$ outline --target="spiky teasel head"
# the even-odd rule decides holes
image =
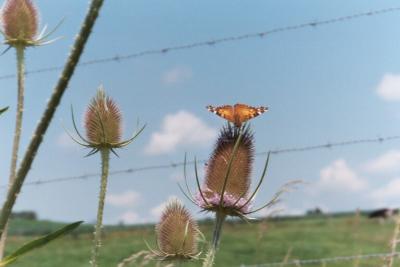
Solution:
[[[254,137],[249,125],[244,125],[241,127],[234,127],[228,123],[221,131],[212,154],[207,165],[204,184],[201,188],[197,170],[197,160],[194,161],[196,180],[198,189],[198,193],[194,196],[192,194],[187,183],[186,172],[186,157],[184,167],[184,175],[186,186],[186,191],[179,185],[181,190],[187,198],[200,207],[205,211],[211,212],[215,212],[223,218],[227,216],[236,216],[245,220],[249,219],[248,215],[273,205],[279,200],[280,195],[288,190],[290,186],[298,183],[298,181],[290,182],[282,187],[269,202],[257,209],[251,209],[252,203],[265,177],[270,157],[269,153],[260,179],[252,192],[250,189],[250,178],[254,156]]]
[[[177,260],[185,260],[196,259],[200,255],[198,247],[198,241],[200,232],[197,224],[188,211],[177,199],[172,199],[167,205],[162,214],[160,222],[156,227],[158,250],[154,250],[149,248],[156,257],[162,260],[172,261]]]
[[[85,122],[86,138],[81,135],[77,128],[74,117],[73,110],[72,111],[72,119],[75,130],[82,140],[79,141],[70,135],[73,140],[81,145],[92,149],[88,155],[92,155],[102,149],[110,149],[115,154],[114,148],[121,148],[131,143],[143,130],[145,126],[144,126],[129,139],[121,142],[122,130],[122,118],[120,110],[116,103],[111,98],[107,96],[102,86],[100,86],[95,97],[91,101],[85,113]]]
[[[90,104],[87,109],[85,116],[85,127],[87,139],[92,143],[101,146],[111,146],[120,142],[121,138],[122,127],[121,125],[122,121],[120,109],[116,104],[110,97],[106,96],[105,92],[103,88],[99,88],[96,96],[92,100]]]
[[[248,201],[248,195],[251,182],[250,178],[254,156],[254,140],[253,135],[249,127],[238,128],[227,124],[227,126],[223,127],[218,138],[213,152],[208,162],[206,171],[204,184],[197,196],[196,201],[198,205],[207,211],[218,211],[227,215],[236,216],[248,212],[250,205]]]
[[[47,41],[47,39],[55,30],[59,25],[53,30],[47,33],[45,26],[39,35],[38,33],[39,23],[39,14],[35,5],[32,0],[6,0],[1,10],[2,24],[2,33],[6,39],[5,43],[11,46],[21,46],[23,47],[45,45],[55,40]]]

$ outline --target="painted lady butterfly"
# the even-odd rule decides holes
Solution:
[[[210,106],[212,105],[206,106],[208,110],[225,119],[235,124],[236,127],[241,127],[242,123],[243,123],[263,113],[268,110],[268,107],[254,107],[243,104],[238,103],[233,106],[227,105],[216,107]]]

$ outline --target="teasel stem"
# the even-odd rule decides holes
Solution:
[[[222,227],[225,220],[226,216],[227,215],[222,212],[216,212],[216,219],[214,227],[212,243],[210,248],[203,263],[203,267],[209,267],[213,266],[216,252],[217,252],[222,231]]]
[[[54,89],[53,93],[32,137],[14,180],[9,190],[5,201],[2,207],[0,215],[0,237],[2,235],[19,193],[41,143],[59,104],[73,74],[95,23],[97,19],[104,0],[92,0],[88,11],[79,33],[76,38],[76,39],[61,75]]]
[[[102,223],[103,219],[103,215],[106,193],[107,187],[107,183],[109,171],[110,149],[106,148],[100,149],[102,165],[102,170],[99,199],[97,214],[97,220],[94,233],[91,264],[94,267],[98,267],[98,262],[99,250],[101,246]]]
[[[15,178],[16,171],[18,158],[18,154],[22,129],[22,123],[24,107],[24,102],[25,80],[25,58],[24,56],[25,46],[19,45],[15,46],[17,58],[17,74],[18,92],[17,103],[16,120],[14,136],[12,151],[10,171],[9,182],[9,186],[10,188]],[[7,236],[8,222],[7,223],[4,230],[0,240],[0,259],[2,259],[4,254],[6,240]]]

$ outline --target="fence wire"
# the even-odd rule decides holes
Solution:
[[[349,140],[345,141],[334,142],[330,142],[322,144],[295,147],[269,150],[257,153],[256,154],[257,157],[266,155],[270,153],[275,155],[310,151],[324,149],[329,149],[337,147],[352,146],[360,144],[375,143],[381,143],[400,139],[400,135],[393,135],[391,136],[381,137]],[[99,177],[100,173],[96,172],[88,173],[75,176],[71,176],[48,179],[37,179],[33,181],[28,181],[24,183],[24,186],[38,186],[47,184],[71,181],[76,180],[84,180],[95,177]],[[136,173],[140,172],[164,169],[171,169],[184,166],[185,162],[180,162],[166,164],[153,165],[110,171],[109,176],[124,174]],[[205,163],[208,161],[204,159],[195,161],[199,163]],[[194,165],[194,161],[187,161],[185,165]],[[0,189],[8,188],[8,185],[1,185]]]
[[[375,258],[381,258],[383,259],[389,257],[394,257],[398,258],[400,255],[399,251],[395,253],[383,253],[367,254],[347,256],[341,256],[326,258],[311,259],[295,260],[284,262],[275,262],[259,264],[251,265],[246,265],[242,264],[241,267],[274,267],[295,266],[312,265],[316,265],[318,264],[324,266],[323,264],[335,262],[339,262],[357,260],[363,260]]]
[[[338,23],[342,23],[360,18],[376,16],[400,11],[400,7],[383,8],[366,12],[355,13],[350,15],[336,17],[324,20],[319,20],[286,26],[274,28],[264,31],[226,37],[214,39],[167,47],[156,49],[149,49],[134,53],[123,55],[116,55],[109,57],[95,59],[79,63],[76,67],[83,67],[98,64],[102,64],[114,62],[118,62],[154,55],[167,54],[165,53],[181,50],[188,50],[201,47],[212,47],[223,43],[236,42],[248,39],[263,38],[274,34],[293,31],[308,28],[315,28],[318,26],[323,26]],[[63,66],[50,66],[52,67],[41,68],[24,72],[26,75],[30,75],[48,72],[52,72],[62,70]],[[16,77],[14,73],[0,76],[0,80],[10,79]]]

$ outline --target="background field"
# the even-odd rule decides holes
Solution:
[[[291,248],[291,259],[303,259],[390,252],[388,246],[395,225],[391,220],[382,224],[377,221],[368,219],[363,216],[349,215],[336,216],[312,216],[296,218],[284,218],[250,224],[235,222],[230,222],[225,225],[220,251],[217,256],[216,266],[240,266],[240,264],[251,264],[281,261]],[[88,266],[91,243],[91,225],[85,225],[72,235],[64,238],[25,257],[14,265],[20,267],[52,267],[56,266],[71,267]],[[145,249],[143,238],[150,242],[154,242],[154,227],[150,225],[143,226],[114,226],[106,228],[101,257],[101,266],[116,266],[121,259],[131,254]],[[59,226],[57,223],[41,221],[32,221],[17,219],[12,222],[10,243],[8,252],[34,237],[38,233],[43,234]],[[361,261],[359,266],[374,267],[382,265],[382,259],[370,259]],[[212,225],[207,222],[203,222],[200,227],[209,241]],[[328,267],[343,267],[354,266],[353,262],[347,261],[327,264]],[[201,264],[190,263],[183,266],[201,266]]]

